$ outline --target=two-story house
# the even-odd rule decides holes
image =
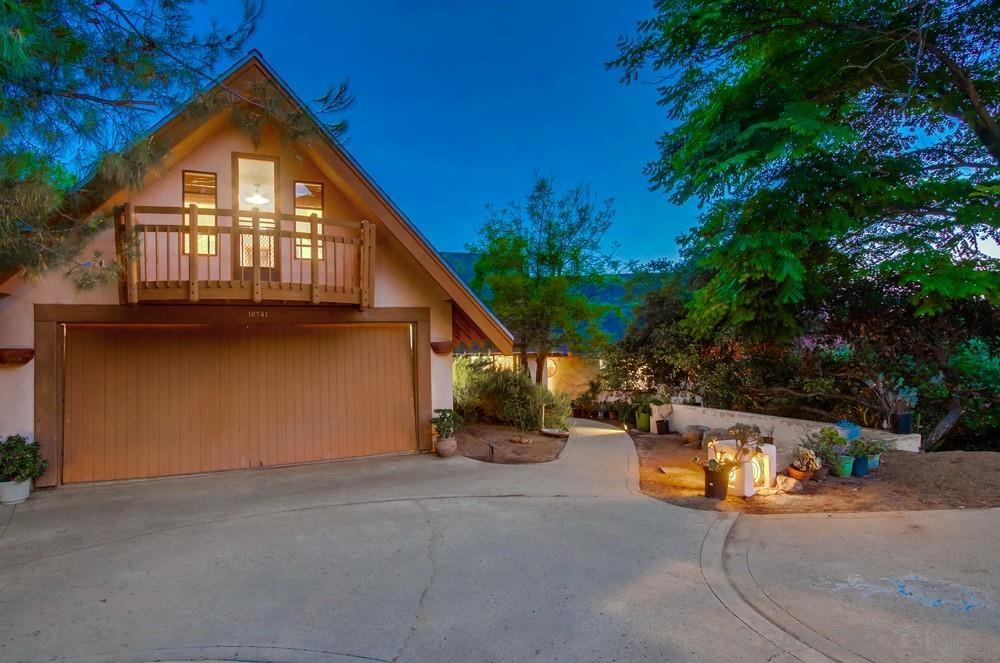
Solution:
[[[80,292],[59,272],[33,282],[14,277],[0,286],[0,348],[21,352],[0,352],[0,433],[32,434],[52,464],[38,485],[154,477],[430,450],[432,409],[452,406],[452,345],[459,343],[488,345],[509,354],[511,335],[337,141],[317,124],[315,137],[291,139],[274,125],[253,140],[232,121],[230,108],[207,117],[181,110],[157,125],[151,136],[167,149],[163,164],[137,189],[110,192],[94,203],[93,212],[111,215],[115,221],[92,245],[126,264],[121,284]],[[271,86],[299,108],[305,107],[257,53],[252,53],[224,74],[219,92]]]

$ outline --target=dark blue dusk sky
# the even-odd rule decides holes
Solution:
[[[651,85],[621,86],[616,71],[604,70],[603,63],[614,56],[617,36],[651,13],[649,1],[421,2],[318,2],[270,0],[251,43],[304,99],[316,98],[330,84],[348,77],[357,102],[347,115],[350,125],[346,139],[348,149],[440,251],[460,251],[474,237],[487,203],[502,205],[528,191],[535,172],[554,175],[561,187],[588,181],[599,198],[613,197],[618,214],[609,239],[618,242],[620,257],[642,259],[676,255],[675,237],[695,223],[696,205],[679,208],[670,204],[662,192],[650,192],[641,168],[656,155],[655,141],[667,125]],[[232,1],[209,2],[209,11],[222,20]]]

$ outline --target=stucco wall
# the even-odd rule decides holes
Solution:
[[[280,202],[283,213],[294,210],[293,180],[304,179],[324,182],[324,211],[327,216],[349,220],[360,220],[367,217],[308,158],[297,156],[279,135],[265,132],[260,149],[255,149],[251,139],[232,126],[227,126],[195,145],[142,190],[127,196],[134,204],[181,206],[181,173],[185,168],[217,173],[219,207],[231,206],[231,164],[233,151],[279,157]],[[416,262],[397,245],[383,228],[379,227],[376,238],[375,307],[426,307],[431,310],[431,341],[451,339],[451,305],[444,293]],[[118,304],[118,286],[109,286],[79,294],[63,273],[52,273],[35,282],[9,282],[2,290],[10,295],[0,299],[0,347],[33,347],[34,320],[33,307],[35,303],[56,304]],[[33,432],[34,361],[22,367],[0,367],[0,435]],[[417,348],[431,356],[433,408],[452,407],[451,357],[436,355],[428,348]],[[114,232],[108,230],[99,235],[83,255],[98,249],[108,256],[114,256]],[[161,215],[155,222],[166,222]]]
[[[572,400],[589,390],[589,381],[596,379],[598,375],[598,369],[596,360],[588,357],[572,356],[554,358],[556,369],[555,374],[549,378],[549,387],[552,391],[565,394]]]
[[[798,446],[805,435],[816,432],[822,428],[832,426],[828,423],[743,412],[676,404],[668,404],[654,408],[655,419],[667,418],[673,431],[682,432],[687,426],[694,425],[707,426],[711,428],[728,428],[738,423],[758,426],[765,435],[770,434],[775,438],[775,443],[780,452],[789,453]],[[868,428],[862,430],[862,434],[868,437],[884,440],[892,447],[899,450],[916,452],[920,450],[921,435],[917,434],[905,435],[894,434],[888,431]]]
[[[430,307],[430,327],[431,341],[450,341],[452,337],[451,303],[439,286],[427,277],[415,260],[392,242],[377,238],[375,302],[375,307],[424,306]],[[452,379],[452,354],[439,355],[426,348],[421,351],[429,352],[431,357],[432,408],[451,408],[453,404]]]

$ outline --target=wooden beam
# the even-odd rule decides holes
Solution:
[[[373,308],[362,312],[353,307],[316,307],[303,303],[298,305],[270,306],[199,304],[193,305],[183,303],[179,305],[132,307],[113,305],[87,304],[34,304],[35,323],[146,324],[272,324],[376,323],[381,322],[430,322],[430,312],[427,307],[397,307]],[[36,343],[36,361],[39,355],[39,349]]]
[[[320,303],[319,277],[319,241],[317,229],[317,216],[314,214],[310,216],[310,248],[311,286],[311,300],[314,305]],[[294,239],[292,243],[294,246]]]
[[[127,303],[132,304],[138,303],[138,267],[137,256],[126,257],[125,263],[126,271],[126,297]],[[135,240],[136,236],[135,229],[135,221],[130,203],[124,203],[123,208],[125,237],[123,242],[127,243]]]
[[[258,208],[253,208],[252,213],[252,277],[253,301],[257,303],[261,302],[260,248],[260,214]]]
[[[44,475],[34,481],[37,487],[57,486],[61,481],[61,431],[62,427],[61,388],[62,380],[59,335],[59,324],[54,321],[40,321],[36,319],[34,330],[35,360],[34,393],[34,438],[39,447],[40,454],[50,462]],[[137,310],[124,307],[113,307],[129,310]]]
[[[198,267],[198,256],[199,244],[198,239],[199,235],[198,230],[198,205],[191,203],[188,210],[189,222],[189,239],[188,243],[189,261],[188,297],[191,302],[197,302],[199,298],[198,284],[199,280]]]
[[[376,227],[374,223],[368,223],[368,270],[369,274],[368,289],[368,298],[371,306],[375,306],[375,294],[376,282],[375,275],[376,271],[375,266],[376,234]]]
[[[361,222],[362,230],[361,229],[360,266],[359,277],[361,289],[359,306],[363,310],[369,307],[369,255],[368,248],[369,234],[368,229],[369,223],[366,219]]]
[[[177,216],[184,214],[187,210],[183,207],[142,205],[133,207],[136,214],[164,215]],[[308,222],[310,218],[309,216],[259,211],[260,218],[269,220],[296,221]],[[340,219],[326,218],[318,218],[320,224],[356,230],[360,230],[360,223],[356,221],[348,221]],[[221,217],[234,216],[233,210],[220,208],[216,209],[203,208],[199,210],[200,215]],[[235,216],[239,216],[238,212]]]

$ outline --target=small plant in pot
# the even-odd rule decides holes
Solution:
[[[843,438],[835,427],[825,427],[816,432],[805,435],[802,439],[801,446],[813,451],[822,464],[820,468],[814,471],[812,480],[823,480],[829,472],[837,475],[837,468],[841,466],[839,451],[846,451]],[[846,471],[850,474],[850,466]]]
[[[866,439],[866,449],[868,460],[868,467],[869,471],[873,470],[878,468],[880,464],[881,454],[890,449],[889,444],[882,440],[872,439]]]
[[[440,457],[449,457],[455,454],[457,450],[457,441],[454,436],[455,432],[463,423],[463,419],[458,413],[451,409],[434,409],[435,414],[432,418],[432,422],[438,434],[438,438],[435,443],[435,449]]]
[[[0,443],[0,504],[18,504],[29,498],[32,480],[42,476],[48,465],[48,461],[41,456],[37,446],[22,435],[10,435]]]
[[[800,446],[796,449],[793,461],[787,470],[789,476],[801,482],[806,482],[813,476],[814,472],[820,468],[822,464],[814,451],[805,447]]]
[[[861,437],[852,442],[850,448],[850,452],[854,457],[852,471],[853,476],[864,477],[880,464],[880,454],[887,450],[888,446],[884,441]]]
[[[833,446],[832,453],[835,460],[830,469],[831,473],[838,477],[847,477],[851,475],[854,463],[854,457],[850,452],[849,445],[841,443]]]
[[[759,435],[759,431],[755,432],[748,427],[736,425],[729,430],[736,442],[735,450],[712,451],[715,447],[710,447],[710,452],[715,456],[703,462],[698,456],[694,457],[692,461],[701,465],[705,475],[705,496],[717,499],[725,499],[728,495],[728,485],[731,474],[746,462],[763,453]]]
[[[901,378],[890,378],[880,373],[873,379],[868,381],[868,386],[876,396],[883,410],[888,416],[891,432],[898,434],[912,434],[912,411],[917,403],[917,390],[911,387],[906,386]]]
[[[637,393],[632,396],[631,400],[636,412],[636,420],[637,428],[644,432],[650,432],[651,426],[652,406],[659,406],[665,403],[651,394],[641,393]]]

